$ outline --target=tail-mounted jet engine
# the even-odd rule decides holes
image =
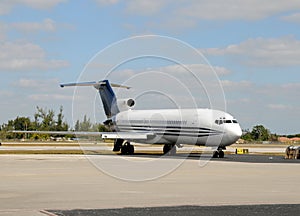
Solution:
[[[128,99],[121,99],[117,100],[117,104],[120,111],[124,111],[130,109],[132,109],[135,105],[135,100],[130,98]]]

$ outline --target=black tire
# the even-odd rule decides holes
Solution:
[[[127,145],[123,145],[121,148],[121,154],[123,155],[127,155],[128,153],[128,149]]]
[[[175,145],[167,144],[165,144],[163,148],[163,153],[166,155],[176,155],[177,150]]]
[[[121,154],[124,155],[130,155],[134,154],[134,146],[129,143],[130,142],[125,142],[123,146],[121,148]]]
[[[133,155],[134,153],[134,146],[132,145],[128,145],[128,153],[129,155]]]
[[[165,144],[163,148],[163,153],[166,155],[169,153],[172,147],[170,144]]]
[[[223,151],[219,151],[219,158],[224,158],[224,152]]]
[[[124,141],[125,140],[120,139],[116,139],[114,142],[114,144],[113,151],[116,152],[120,151],[122,147],[122,145]]]
[[[218,151],[214,151],[213,154],[213,156],[211,157],[215,158],[219,158],[219,152]]]

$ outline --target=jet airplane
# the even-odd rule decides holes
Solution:
[[[62,131],[26,131],[28,133],[68,134],[100,136],[104,139],[114,139],[114,144],[113,151],[129,155],[134,154],[134,149],[133,142],[148,144],[164,144],[163,153],[172,155],[176,153],[176,147],[182,147],[182,144],[186,145],[209,146],[215,149],[213,157],[223,158],[224,154],[223,150],[228,146],[236,142],[242,136],[242,130],[237,120],[231,115],[223,111],[210,109],[160,109],[138,110],[134,109],[135,99],[117,99],[112,87],[124,88],[129,89],[129,87],[116,84],[112,84],[107,80],[100,81],[60,84],[61,87],[80,86],[93,86],[99,93],[107,119],[104,124],[110,128],[111,132],[76,132],[70,131],[66,132]],[[15,132],[25,132],[25,131],[12,131]]]

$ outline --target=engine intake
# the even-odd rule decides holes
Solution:
[[[136,102],[132,99],[128,99],[127,102],[127,106],[131,108],[132,107],[134,107],[135,103]]]
[[[121,99],[117,101],[118,107],[120,111],[124,111],[132,108],[135,106],[135,100],[130,98],[128,99]]]

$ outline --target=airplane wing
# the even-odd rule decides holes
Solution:
[[[153,136],[155,134],[147,132],[95,132],[75,131],[28,131],[13,130],[8,132],[17,133],[37,134],[41,134],[60,135],[66,135],[85,136],[101,136],[101,138],[106,139],[119,139],[138,140],[147,140],[149,136]]]

